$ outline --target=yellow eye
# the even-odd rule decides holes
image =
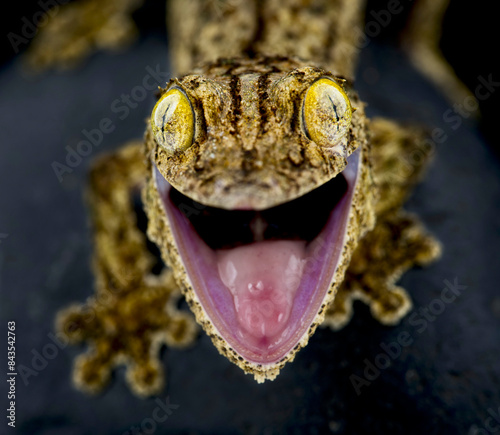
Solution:
[[[349,98],[339,84],[332,80],[327,78],[321,78],[312,84],[308,90],[304,99],[302,112],[304,128],[308,137],[319,145],[330,148],[335,146],[343,141],[347,134],[351,123],[352,109]]]
[[[167,151],[171,153],[186,151],[192,144],[194,135],[194,113],[190,101],[184,92],[178,88],[172,88],[161,97],[153,109],[151,119],[151,126],[156,142]]]

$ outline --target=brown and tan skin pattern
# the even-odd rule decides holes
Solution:
[[[191,198],[205,205],[228,209],[238,208],[242,197],[255,209],[265,209],[294,199],[325,183],[344,169],[347,163],[346,158],[366,140],[364,111],[356,94],[348,88],[352,105],[359,107],[354,113],[346,146],[331,151],[309,140],[303,132],[300,113],[305,93],[313,82],[322,77],[337,78],[331,72],[294,59],[261,57],[253,59],[233,59],[195,69],[192,74],[171,81],[166,87],[178,86],[182,88],[191,99],[198,120],[202,120],[194,145],[184,152],[171,155],[156,143],[149,128],[146,134],[146,143],[149,158],[154,160],[159,170],[173,186]]]
[[[296,56],[311,61],[340,76],[353,77],[357,57],[356,33],[349,31],[355,26],[362,27],[364,0],[335,0],[330,2],[323,0],[222,0],[216,1],[185,0],[181,1],[170,1],[167,17],[170,39],[171,57],[177,74],[185,74],[191,71],[194,66],[204,62],[212,62],[220,58],[231,58],[258,53],[266,55]]]
[[[378,118],[371,121],[372,164],[374,177],[379,193],[376,207],[377,221],[374,229],[365,236],[354,253],[344,280],[333,302],[326,313],[324,324],[338,330],[347,324],[352,316],[352,302],[358,299],[370,305],[372,315],[383,324],[394,325],[412,308],[411,299],[404,289],[395,284],[404,272],[415,265],[425,266],[440,256],[441,246],[422,226],[417,217],[406,212],[400,208],[414,186],[420,179],[434,151],[424,132],[414,127],[402,126],[388,120]]]
[[[130,44],[135,38],[137,31],[135,24],[130,15],[143,4],[143,0],[82,0],[51,9],[48,14],[51,18],[30,46],[26,58],[28,67],[32,70],[42,70],[47,68],[56,67],[60,69],[68,69],[79,63],[86,57],[96,50],[115,50]]]
[[[203,113],[206,125],[203,136],[185,153],[171,157],[155,142],[150,131],[146,132],[147,161],[155,162],[160,171],[181,191],[203,204],[231,208],[235,205],[231,201],[241,197],[254,198],[253,208],[264,209],[290,200],[323,184],[345,168],[346,163],[344,155],[330,154],[321,149],[304,135],[299,122],[293,122],[308,87],[317,79],[332,74],[319,68],[304,67],[300,62],[281,58],[259,58],[252,60],[234,60],[229,64],[209,64],[192,75],[173,81],[172,85],[181,86]],[[305,346],[318,325],[322,323],[326,309],[342,281],[352,253],[358,241],[374,223],[375,190],[369,164],[369,147],[365,132],[365,118],[362,106],[358,104],[359,108],[353,116],[349,142],[344,154],[351,154],[354,148],[361,147],[362,170],[349,218],[348,241],[344,247],[340,266],[321,308],[309,330],[294,350],[276,364],[264,367],[244,360],[232,349],[214,327],[198,300],[179,255],[154,181],[150,175],[144,200],[149,219],[149,236],[161,248],[163,257],[172,268],[196,317],[219,351],[259,381],[275,378],[284,364],[292,360],[299,349]],[[256,132],[246,128],[239,134],[239,120],[234,113],[240,97],[243,106],[247,99],[231,89],[230,82],[237,81],[241,87],[246,79],[263,83],[257,93],[261,104],[247,106],[247,115],[256,121]],[[221,115],[220,103],[212,101],[215,95],[228,101],[228,110]],[[353,102],[357,102],[356,94],[351,93]],[[215,187],[222,184],[226,188],[219,190]]]
[[[174,308],[181,290],[200,324],[222,354],[260,381],[275,378],[285,363],[292,360],[322,321],[336,329],[346,324],[352,313],[352,302],[356,297],[370,304],[374,317],[386,324],[396,324],[411,306],[408,294],[394,284],[404,271],[416,264],[425,264],[439,255],[439,244],[423,230],[417,219],[400,210],[402,203],[419,177],[423,164],[409,168],[404,157],[423,147],[422,133],[382,119],[368,122],[351,82],[357,55],[349,28],[360,23],[361,2],[343,0],[217,1],[183,0],[171,2],[169,13],[173,59],[178,71],[190,73],[167,84],[182,87],[193,103],[198,123],[195,142],[186,152],[170,155],[156,144],[148,126],[144,145],[135,144],[101,160],[92,172],[89,199],[95,236],[96,294],[83,305],[75,305],[62,312],[58,319],[58,329],[75,342],[89,342],[90,350],[76,361],[74,380],[79,387],[91,392],[100,390],[105,384],[113,367],[122,363],[128,366],[127,379],[133,391],[142,396],[157,392],[163,385],[163,371],[158,359],[159,346],[184,346],[193,341],[197,329],[190,317]],[[186,195],[202,203],[231,209],[242,195],[251,199],[252,206],[260,209],[288,201],[321,185],[344,169],[347,158],[357,147],[361,150],[361,171],[348,221],[348,236],[331,286],[311,327],[293,350],[275,365],[263,367],[244,360],[232,350],[211,323],[192,288],[164,213],[152,176],[153,161],[167,179]],[[315,79],[327,76],[343,84],[355,110],[346,145],[329,152],[306,138],[299,114],[306,89]],[[151,274],[152,259],[146,248],[144,235],[137,229],[130,197],[133,190],[141,188],[149,220],[148,235],[159,247],[168,269],[158,276]]]
[[[145,179],[145,167],[141,142],[136,142],[128,145],[114,155],[101,157],[92,170],[87,198],[91,211],[91,219],[94,232],[95,253],[93,267],[96,280],[96,293],[83,304],[75,304],[60,312],[57,319],[57,329],[67,337],[70,343],[89,343],[88,351],[76,359],[73,380],[80,389],[93,393],[101,391],[109,381],[111,372],[116,365],[127,364],[126,379],[133,392],[142,397],[161,392],[164,385],[164,370],[159,359],[159,351],[162,345],[181,348],[193,342],[198,330],[190,315],[177,309],[175,303],[181,295],[170,270],[165,269],[161,275],[154,275],[150,272],[155,261],[146,248],[146,239],[135,223],[135,215],[132,205],[131,191],[140,189]]]
[[[307,333],[292,351],[284,358],[276,364],[266,367],[246,361],[233,350],[213,326],[198,300],[182,263],[169,226],[152,177],[149,178],[148,185],[144,195],[150,223],[148,234],[162,249],[163,257],[172,269],[176,280],[184,290],[186,298],[199,323],[210,337],[219,352],[243,369],[247,373],[252,373],[258,382],[275,379],[282,367],[288,362],[293,361],[296,354],[301,348],[307,345],[309,339],[314,333],[316,329],[323,321],[328,307],[334,299],[337,290],[344,278],[352,254],[360,237],[373,225],[374,216],[363,204],[374,203],[372,184],[368,166],[364,166],[361,176],[362,180],[355,192],[354,204],[349,216],[349,240],[344,247],[341,262],[335,273],[334,282],[330,288],[321,308]]]

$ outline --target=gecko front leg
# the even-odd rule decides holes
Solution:
[[[395,284],[406,271],[416,265],[423,266],[437,259],[441,252],[441,244],[427,232],[416,216],[404,211],[401,207],[413,187],[420,178],[434,151],[430,142],[418,128],[401,126],[394,122],[381,118],[371,121],[373,175],[378,188],[379,199],[376,208],[377,222],[374,228],[361,241],[353,255],[344,281],[326,314],[324,324],[335,330],[340,329],[348,323],[353,313],[352,305],[354,300],[360,300],[369,305],[373,316],[383,324],[390,325],[398,323],[412,307],[411,299],[407,292]]]
[[[133,204],[134,192],[138,195],[145,178],[144,158],[140,141],[128,145],[118,152],[99,158],[90,174],[90,188],[86,197],[90,206],[95,248],[93,267],[96,280],[96,292],[83,304],[73,305],[60,312],[56,322],[58,331],[66,336],[70,343],[86,342],[89,346],[88,351],[76,358],[73,377],[76,387],[88,392],[99,392],[106,385],[115,366],[122,364],[127,365],[126,378],[131,389],[141,397],[160,392],[164,384],[163,368],[159,360],[159,348],[164,344],[175,347],[182,347],[191,344],[198,330],[192,316],[178,310],[175,305],[180,293],[173,279],[171,270],[165,268],[157,275],[152,272],[156,260],[148,250],[145,236],[138,227]]]
[[[26,60],[30,68],[36,71],[54,67],[61,69],[67,69],[75,66],[96,50],[115,50],[130,44],[135,38],[138,33],[136,26],[132,18],[132,13],[142,5],[143,0],[83,0],[61,6],[57,5],[48,11],[45,19],[49,21],[41,30],[29,48]]]

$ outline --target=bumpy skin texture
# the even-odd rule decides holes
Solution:
[[[186,153],[175,156],[167,155],[157,146],[148,127],[144,145],[134,144],[115,154],[101,159],[92,171],[89,198],[95,241],[96,294],[83,305],[70,306],[59,315],[57,326],[72,342],[89,342],[89,351],[76,361],[74,376],[77,386],[89,392],[99,391],[107,383],[112,367],[122,363],[128,366],[127,379],[134,393],[145,396],[162,389],[164,375],[158,358],[160,345],[184,346],[192,342],[197,328],[191,317],[175,308],[176,298],[183,292],[198,322],[212,339],[219,351],[259,381],[275,378],[285,363],[291,360],[323,321],[335,329],[345,326],[352,314],[352,301],[359,298],[370,305],[374,317],[386,324],[396,324],[411,308],[410,297],[394,283],[410,266],[427,264],[440,254],[439,244],[426,233],[416,218],[401,210],[401,206],[432,153],[420,131],[384,120],[368,121],[349,81],[344,84],[353,106],[357,107],[346,146],[330,155],[300,135],[300,122],[295,122],[296,130],[280,129],[280,118],[292,119],[308,83],[322,76],[331,76],[336,80],[351,79],[356,59],[356,48],[349,28],[360,25],[361,2],[343,0],[279,1],[237,0],[215,1],[184,0],[172,2],[169,15],[173,58],[178,71],[191,73],[173,81],[202,103],[193,109],[203,116],[205,124],[218,129],[219,147],[214,150],[214,129],[200,129],[201,135]],[[185,194],[203,203],[230,208],[236,204],[239,188],[248,182],[254,194],[254,207],[263,208],[287,201],[314,189],[344,169],[346,157],[358,146],[361,150],[361,170],[348,220],[348,235],[333,282],[313,323],[298,345],[281,361],[268,368],[243,361],[213,327],[191,286],[163,210],[152,176],[153,161],[167,179]],[[159,275],[153,274],[154,262],[147,248],[145,236],[137,228],[131,193],[141,188],[149,220],[148,235],[158,246],[168,268]],[[236,116],[233,89],[237,80],[242,90],[251,78],[243,72],[255,74],[259,90],[255,107],[247,107]],[[288,93],[286,99],[274,101],[275,111],[266,106],[272,97],[272,82],[286,77],[291,80],[275,94]],[[229,194],[221,197],[210,182],[215,176],[224,181]],[[266,124],[251,125],[252,109],[266,112]],[[278,181],[276,190],[266,194],[266,176]],[[411,160],[415,153],[422,154],[418,162]],[[230,56],[230,60],[216,61],[220,56]],[[219,95],[222,101],[215,101],[213,95]],[[270,144],[282,144],[273,150]],[[195,69],[194,62],[203,62]]]
[[[166,87],[178,86],[183,88],[189,96],[201,125],[196,127],[199,132],[193,145],[185,152],[172,155],[156,143],[149,127],[146,133],[147,153],[170,184],[193,199],[205,205],[227,209],[239,208],[243,205],[259,210],[272,207],[299,197],[331,179],[346,167],[348,156],[366,141],[364,109],[356,93],[346,84],[351,103],[359,108],[354,112],[346,144],[329,149],[317,145],[305,136],[301,122],[301,105],[306,91],[313,82],[322,77],[337,78],[331,72],[296,59],[281,57],[258,57],[253,59],[239,58],[225,59],[196,68],[192,73],[179,79],[173,79]],[[241,198],[245,198],[245,204],[240,203]]]
[[[76,386],[85,391],[93,393],[99,392],[108,383],[113,367],[122,364],[127,364],[126,379],[133,392],[142,397],[161,392],[164,385],[164,371],[158,356],[161,346],[184,347],[193,342],[198,330],[190,315],[175,308],[180,293],[170,270],[164,269],[159,276],[151,273],[156,259],[147,251],[145,235],[137,228],[131,193],[135,190],[138,194],[145,177],[142,143],[136,142],[128,145],[115,154],[101,157],[92,170],[87,198],[91,211],[92,224],[94,231],[95,254],[93,265],[96,282],[96,293],[83,304],[72,305],[59,313],[56,323],[57,329],[67,337],[70,343],[86,342],[89,346],[88,351],[76,359],[73,376]]]
[[[175,187],[201,203],[232,208],[232,200],[241,196],[255,197],[254,208],[267,208],[293,199],[323,184],[345,168],[346,162],[344,155],[350,155],[355,147],[361,148],[361,171],[348,220],[348,235],[335,276],[321,307],[307,333],[296,347],[276,364],[265,366],[246,361],[233,350],[214,327],[193,289],[177,248],[153,178],[149,174],[144,200],[149,220],[148,236],[160,247],[164,260],[172,269],[197,319],[220,352],[248,373],[252,373],[258,382],[275,378],[285,363],[292,360],[298,350],[305,346],[318,325],[322,323],[326,311],[342,281],[350,259],[359,239],[374,225],[375,191],[369,163],[369,147],[365,132],[365,117],[361,104],[353,117],[348,145],[338,153],[329,154],[307,139],[298,126],[296,131],[288,118],[294,116],[293,107],[302,101],[307,85],[329,73],[321,69],[306,67],[299,62],[288,59],[263,58],[251,60],[234,60],[229,65],[209,64],[197,71],[205,78],[218,78],[230,82],[240,74],[246,77],[255,73],[257,82],[263,77],[269,79],[268,86],[259,90],[269,96],[275,111],[267,116],[265,126],[269,131],[262,131],[262,116],[256,116],[258,131],[251,141],[245,141],[244,135],[250,131],[245,129],[241,135],[234,134],[239,122],[232,113],[220,115],[220,104],[210,104],[214,93],[198,94],[204,105],[205,119],[216,118],[223,134],[209,124],[207,129],[217,138],[214,148],[210,137],[202,139],[200,144],[195,143],[189,152],[176,156],[167,156],[153,138],[150,131],[146,132],[147,162],[153,162],[166,177],[176,183]],[[198,84],[199,76],[190,75],[174,82],[186,88],[194,81]],[[274,100],[269,95],[274,91],[283,98]],[[276,180],[267,187],[262,181],[270,178]],[[294,150],[298,156],[295,162],[289,156]],[[248,191],[239,192],[240,186],[250,186]],[[214,159],[204,157],[219,150]],[[220,191],[214,190],[222,183],[226,188]],[[357,101],[356,95],[352,93],[352,101]],[[152,164],[147,172],[152,175]],[[192,86],[195,91],[202,86]],[[212,204],[217,199],[224,202]],[[270,189],[272,185],[277,186],[276,190]],[[238,193],[232,195],[232,188]],[[234,111],[234,103],[229,107]],[[272,81],[271,70],[275,75]]]
[[[47,24],[30,46],[26,58],[29,68],[33,70],[41,70],[51,67],[56,67],[60,69],[67,69],[74,66],[97,49],[114,50],[121,48],[131,43],[138,32],[130,14],[142,5],[143,0],[83,0],[78,2],[73,2],[63,7],[57,6],[46,12],[49,17]]]
[[[372,164],[374,177],[378,192],[378,200],[376,206],[377,221],[374,229],[362,239],[352,258],[344,280],[334,301],[327,311],[324,324],[338,330],[347,324],[353,314],[352,305],[353,301],[358,299],[370,305],[372,315],[383,324],[394,325],[412,308],[411,299],[404,289],[394,284],[404,272],[415,265],[425,266],[440,256],[441,246],[437,240],[427,233],[416,217],[401,209],[402,204],[410,193],[412,188],[421,178],[434,150],[424,132],[414,127],[405,127],[384,119],[378,118],[371,121]]]
[[[194,66],[204,62],[212,62],[221,57],[228,58],[239,57],[243,54],[252,55],[256,53],[267,55],[297,56],[311,61],[340,76],[353,77],[359,45],[357,39],[362,32],[363,8],[363,0],[228,0],[203,1],[195,0],[169,1],[169,12],[167,16],[170,39],[171,55],[177,74],[185,74],[191,71]]]

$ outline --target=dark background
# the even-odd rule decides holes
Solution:
[[[500,69],[498,59],[498,49],[500,42],[497,16],[490,0],[477,0],[473,2],[468,1],[452,0],[448,8],[443,22],[441,48],[445,57],[455,70],[457,75],[469,89],[474,90],[478,83],[478,76],[488,77],[492,73],[495,80],[500,81]],[[165,38],[165,0],[147,0],[142,8],[136,12],[134,16],[143,36],[154,34]],[[479,120],[480,131],[498,155],[500,151],[500,132],[496,125],[499,113],[500,91],[484,101],[480,101],[480,110],[482,115]],[[36,0],[27,0],[16,2],[9,2],[9,7],[3,11],[0,19],[5,36],[9,32],[19,33],[22,25],[21,20],[23,16],[31,17],[39,8]],[[411,7],[406,7],[404,0],[399,3],[405,6],[401,14],[393,15],[390,24],[374,39],[378,42],[397,44],[399,35],[405,24],[411,11]],[[12,60],[15,54],[6,36],[1,41],[1,63]],[[379,11],[386,8],[389,0],[368,0],[367,10]]]
[[[339,333],[320,328],[308,344],[274,381],[259,385],[219,354],[204,333],[188,350],[165,349],[160,357],[166,369],[167,387],[160,397],[180,406],[167,421],[157,425],[156,434],[408,434],[483,435],[491,432],[486,425],[500,410],[500,272],[497,249],[500,244],[500,167],[492,149],[496,135],[493,122],[495,94],[484,103],[481,129],[470,119],[455,131],[442,119],[450,104],[409,64],[393,44],[404,21],[403,14],[362,52],[357,85],[362,99],[368,103],[368,116],[383,116],[444,129],[448,139],[438,146],[433,165],[407,205],[444,244],[443,258],[427,268],[410,270],[400,281],[413,298],[414,311],[395,327],[384,327],[376,322],[362,303],[356,303],[353,321]],[[144,35],[127,53],[94,55],[83,67],[64,73],[49,72],[33,78],[22,75],[19,61],[7,48],[0,74],[0,233],[9,236],[0,240],[0,336],[4,336],[7,319],[17,321],[17,362],[30,367],[34,351],[40,352],[49,341],[56,313],[71,302],[83,301],[92,293],[93,279],[90,270],[91,240],[82,196],[91,159],[101,151],[117,149],[124,141],[142,136],[145,118],[153,107],[153,95],[141,103],[124,122],[113,118],[117,127],[93,154],[59,184],[50,162],[64,160],[64,147],[82,140],[82,129],[94,128],[103,117],[111,116],[110,102],[142,81],[145,66],[159,64],[168,69],[165,43],[163,1],[151,3],[136,14]],[[142,400],[132,395],[125,384],[123,368],[118,369],[110,387],[101,395],[90,397],[74,389],[70,382],[73,359],[86,347],[67,346],[25,385],[17,379],[17,429],[11,431],[2,415],[0,432],[27,435],[127,435],[153,414],[156,398]],[[445,23],[443,44],[447,39],[447,55],[463,79],[474,89],[478,76],[494,73],[495,24],[492,12],[475,4],[454,2]],[[383,350],[382,344],[394,343],[403,331],[411,335],[412,343],[357,395],[350,380],[351,375],[363,376],[367,361],[373,363]],[[447,280],[467,287],[435,318],[422,323],[423,311],[440,299]],[[20,30],[20,16],[30,17],[39,7],[28,1],[2,13],[4,33]],[[0,387],[0,409],[6,409],[6,395]],[[383,2],[369,6],[376,11],[387,5]],[[412,316],[421,321],[416,328]]]

